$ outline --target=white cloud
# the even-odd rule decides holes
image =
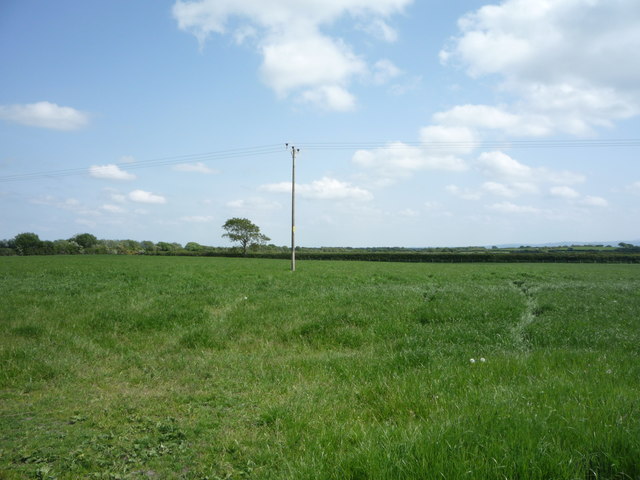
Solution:
[[[555,186],[550,189],[550,193],[554,196],[567,199],[575,199],[580,197],[580,195],[577,191],[570,187],[566,186]]]
[[[510,129],[519,122],[518,116],[505,112],[503,108],[484,105],[475,105],[467,104],[457,106],[447,111],[435,113],[433,118],[436,122],[447,125],[451,125],[497,129]]]
[[[110,213],[123,213],[126,211],[122,207],[115,205],[110,204],[106,204],[101,207],[104,211],[106,211]]]
[[[180,28],[194,34],[202,46],[211,33],[224,34],[230,33],[240,44],[250,37],[254,42],[263,59],[260,71],[263,81],[283,99],[292,95],[301,100],[335,110],[348,110],[354,107],[355,99],[347,87],[355,76],[366,75],[369,70],[364,60],[345,43],[322,32],[323,28],[346,16],[357,21],[353,26],[387,42],[396,40],[397,34],[386,21],[388,17],[402,10],[414,0],[350,0],[334,1],[302,0],[295,2],[288,0],[273,0],[269,2],[260,2],[253,0],[198,0],[188,1],[178,0],[173,6],[173,14]]]
[[[61,106],[47,101],[42,101],[36,103],[20,105],[0,106],[0,118],[23,125],[59,130],[74,130],[79,129],[87,125],[89,121],[89,116],[85,113],[70,107]]]
[[[296,31],[288,32],[289,36],[283,36],[279,35],[262,47],[263,61],[261,68],[261,75],[266,84],[274,89],[279,96],[284,97],[290,92],[297,89],[308,89],[315,90],[322,87],[333,87],[340,86],[348,80],[353,75],[364,73],[366,67],[363,61],[354,54],[347,45],[340,41],[335,41],[316,32]]]
[[[569,171],[557,171],[542,167],[533,168],[518,161],[501,151],[482,152],[477,161],[477,165],[483,175],[493,179],[498,179],[506,182],[510,184],[519,184],[519,188],[525,190],[532,190],[534,184],[547,183],[562,184],[566,185],[580,183],[585,180],[584,175]]]
[[[376,84],[380,85],[388,83],[391,80],[399,76],[403,73],[394,63],[387,59],[383,59],[378,61],[374,64],[373,81]]]
[[[181,218],[182,221],[190,223],[208,223],[213,221],[215,217],[211,216],[185,216]]]
[[[424,127],[420,130],[420,137],[424,147],[429,153],[446,154],[454,153],[459,154],[467,154],[473,151],[476,145],[477,139],[476,133],[471,129],[464,126],[455,126],[432,125]]]
[[[296,193],[302,197],[307,198],[325,200],[348,200],[367,201],[373,199],[373,195],[368,191],[352,184],[328,177],[324,177],[307,184],[296,184]],[[268,192],[291,193],[291,183],[287,182],[280,182],[282,183],[263,185],[261,189]]]
[[[61,199],[50,195],[46,195],[37,198],[31,199],[30,203],[38,205],[43,205],[50,206],[64,210],[70,211],[76,214],[86,216],[99,216],[102,214],[97,210],[92,209],[85,206],[78,200],[74,198]]]
[[[89,171],[89,175],[95,178],[114,180],[133,180],[137,177],[135,175],[120,169],[117,165],[113,164],[107,164],[109,165],[97,166],[95,165],[90,167]]]
[[[383,180],[381,184],[387,184],[421,170],[430,170],[459,172],[467,169],[466,163],[462,160],[449,152],[444,151],[441,147],[417,147],[408,145],[401,142],[392,142],[383,147],[370,150],[357,150],[351,160],[357,165],[373,172]]]
[[[173,169],[177,171],[190,172],[200,173],[205,174],[216,174],[220,172],[207,166],[201,162],[197,162],[195,163],[189,163],[174,165]]]
[[[301,98],[302,101],[313,104],[322,109],[325,109],[339,111],[346,111],[354,109],[356,101],[355,97],[343,88],[339,86],[323,86],[312,90],[308,90],[302,93]]]
[[[245,210],[276,210],[281,208],[283,206],[281,204],[275,201],[271,201],[260,197],[251,197],[246,199],[239,199],[228,202],[227,206],[234,209]],[[288,189],[289,193],[291,189],[291,184],[287,184],[289,185]],[[260,187],[263,189],[265,187]]]
[[[607,207],[609,204],[607,200],[601,197],[593,196],[586,196],[581,199],[580,203],[586,206],[601,207]]]
[[[497,5],[487,5],[459,20],[460,35],[440,53],[442,62],[458,61],[472,77],[497,74],[503,79],[502,89],[521,98],[509,107],[501,107],[485,120],[477,120],[483,127],[504,129],[511,133],[541,135],[562,132],[581,135],[591,133],[595,128],[611,125],[613,121],[640,114],[640,70],[633,60],[640,49],[640,12],[636,0],[576,0],[554,1],[506,0]],[[466,106],[456,113],[463,113]]]
[[[519,162],[503,152],[496,151],[482,153],[479,158],[477,163],[482,173],[488,177],[501,179],[510,181],[519,180],[529,180],[533,179],[534,173],[533,169]]]
[[[465,200],[477,200],[483,196],[480,192],[465,188],[462,188],[455,185],[449,185],[444,188],[448,193]]]
[[[535,214],[542,213],[542,210],[532,206],[517,205],[510,202],[502,202],[500,203],[496,203],[488,206],[489,209],[497,211],[503,213],[526,214]]]
[[[506,185],[496,182],[485,182],[482,186],[483,190],[487,191],[489,193],[500,196],[509,197],[513,197],[517,196],[517,192],[512,188]]]
[[[134,190],[129,193],[128,198],[132,201],[140,203],[155,204],[166,204],[166,198],[162,196],[154,194],[153,193],[141,190]]]
[[[389,43],[393,43],[397,41],[398,37],[397,31],[382,19],[377,19],[367,24],[362,24],[358,25],[359,29],[369,34],[378,39]]]

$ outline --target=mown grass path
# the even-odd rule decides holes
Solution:
[[[640,479],[640,267],[633,265],[447,264],[401,264],[304,261],[292,275],[286,261],[207,258],[73,257],[0,258],[0,479],[34,478],[337,479],[590,479]]]

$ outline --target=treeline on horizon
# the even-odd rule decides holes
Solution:
[[[522,246],[514,248],[482,247],[483,246],[419,248],[395,247],[372,247],[366,248],[344,247],[296,247],[296,258],[300,260],[348,260],[414,262],[498,262],[624,263],[640,263],[640,246],[620,242],[617,247],[602,245],[582,245],[543,247]],[[10,240],[0,240],[0,256],[57,255],[145,255],[168,256],[212,256],[286,259],[290,257],[292,251],[288,246],[264,245],[253,245],[245,255],[239,247],[206,246],[195,242],[189,242],[184,245],[174,242],[162,242],[100,239],[89,233],[78,234],[70,238],[52,241],[42,240],[34,232],[20,233]]]

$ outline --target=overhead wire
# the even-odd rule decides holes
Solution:
[[[363,149],[389,149],[412,148],[418,147],[428,149],[489,148],[554,148],[562,147],[571,148],[631,147],[640,147],[640,139],[583,139],[581,140],[498,140],[492,141],[488,140],[474,141],[420,141],[406,142],[402,141],[390,142],[319,142],[301,143],[301,146],[307,150],[340,150]]]
[[[640,147],[640,138],[620,138],[614,139],[541,140],[537,139],[526,140],[436,141],[423,142],[419,141],[397,141],[387,142],[375,141],[353,142],[297,142],[296,147],[309,151],[326,151],[365,150],[369,149],[382,150],[399,150],[413,148],[419,148],[427,150],[448,150],[486,148],[497,149],[569,148],[635,148]],[[249,147],[244,147],[200,153],[169,156],[130,162],[119,164],[128,170],[174,165],[185,163],[219,161],[283,153],[283,143]],[[0,176],[0,183],[48,178],[53,178],[78,175],[91,175],[91,168],[103,168],[107,165],[94,165],[89,167],[80,167]]]
[[[182,164],[182,163],[201,162],[217,160],[223,160],[272,154],[282,152],[282,145],[278,144],[276,145],[269,145],[231,149],[219,151],[163,157],[152,159],[121,163],[121,165],[128,170]],[[52,178],[68,176],[90,174],[92,168],[103,168],[107,165],[96,165],[89,167],[80,167],[74,168],[17,174],[0,177],[0,183],[5,182],[46,178]]]

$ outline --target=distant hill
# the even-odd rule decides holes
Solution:
[[[581,246],[593,246],[597,245],[617,247],[621,242],[636,245],[640,245],[640,238],[635,240],[626,240],[604,241],[598,241],[582,242],[584,241],[556,242],[537,244],[521,243],[505,244],[495,245],[499,248],[516,248],[521,246],[538,247],[558,247]]]

